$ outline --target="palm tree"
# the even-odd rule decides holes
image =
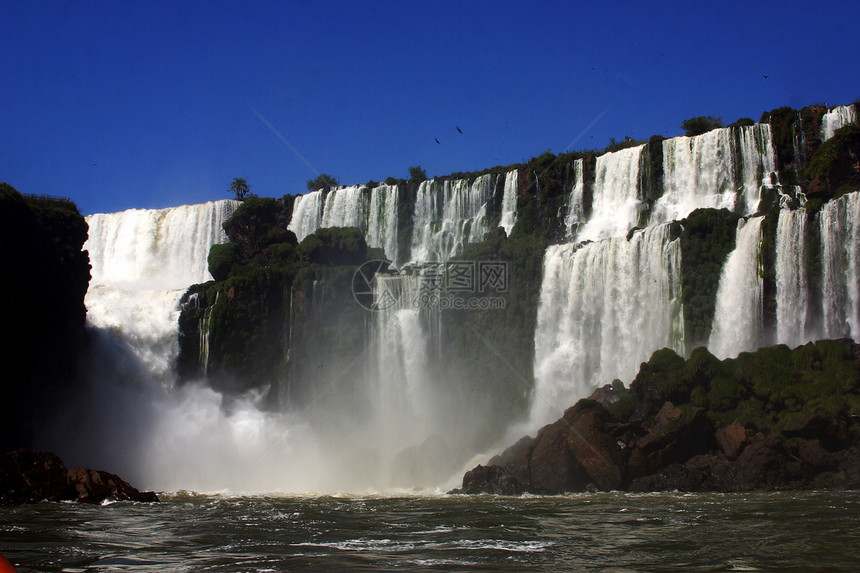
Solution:
[[[245,178],[234,178],[233,182],[231,183],[229,191],[234,193],[237,200],[244,200],[250,191],[249,187]]]

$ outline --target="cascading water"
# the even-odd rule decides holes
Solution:
[[[576,236],[578,241],[595,240],[624,235],[637,224],[642,206],[639,190],[639,180],[640,160],[644,144],[599,156],[596,161],[594,189],[591,216]]]
[[[776,181],[776,167],[770,126],[766,124],[756,124],[751,126],[715,129],[701,135],[690,137],[684,136],[663,140],[664,193],[654,204],[650,224],[682,219],[698,208],[723,208],[739,211],[744,214],[752,214],[757,210],[762,186],[772,186]]]
[[[288,229],[295,233],[299,242],[322,226],[324,201],[325,196],[323,190],[317,190],[295,198],[291,220]]]
[[[92,277],[85,302],[88,310],[88,321],[92,326],[109,330],[122,339],[159,378],[165,379],[177,352],[176,334],[179,299],[189,285],[210,280],[207,263],[209,246],[227,240],[221,225],[239,204],[234,201],[219,201],[204,204],[157,210],[130,210],[113,214],[96,214],[88,217],[89,237],[84,247],[90,254]]]
[[[505,178],[502,205],[502,214],[500,224],[505,230],[509,237],[516,222],[516,216],[517,198],[519,193],[518,178],[518,170],[512,170],[506,174]]]
[[[780,209],[777,228],[775,271],[776,275],[776,295],[777,329],[776,342],[795,347],[814,338],[808,320],[809,309],[808,304],[809,288],[805,265],[806,253],[806,209],[793,210]]]
[[[367,204],[364,192],[365,186],[349,186],[347,187],[340,187],[332,190],[326,195],[322,219],[320,226],[325,228],[338,227],[356,227],[365,232],[367,224]]]
[[[849,337],[860,341],[860,192],[852,192],[828,203],[822,209],[819,216],[821,234],[822,286],[823,336],[830,338]]]
[[[487,174],[479,177],[471,184],[465,180],[427,180],[421,183],[417,194],[413,216],[413,234],[410,260],[417,262],[428,261],[445,262],[460,251],[468,243],[480,242],[488,229],[486,217],[487,203],[492,199],[495,183],[495,175]]]
[[[366,240],[369,246],[383,249],[387,257],[397,265],[400,261],[400,255],[398,247],[398,186],[381,185],[372,189],[367,225]]]
[[[822,116],[821,125],[821,137],[823,141],[830,139],[838,129],[846,125],[859,123],[858,122],[856,105],[847,105],[845,106],[838,106],[828,111]]]
[[[559,417],[565,408],[589,394],[596,386],[606,384],[617,378],[628,381],[632,379],[641,361],[646,360],[655,349],[669,347],[684,353],[680,284],[680,242],[670,239],[669,225],[662,225],[635,232],[629,241],[620,237],[582,245],[572,243],[551,246],[546,250],[535,334],[535,390],[532,402],[531,425],[535,427]]]
[[[379,448],[381,465],[390,469],[385,481],[387,486],[404,484],[398,482],[402,477],[392,466],[394,455],[411,446],[419,446],[423,440],[434,433],[434,421],[438,419],[435,407],[437,403],[433,380],[433,367],[436,357],[432,356],[430,331],[434,325],[430,323],[438,318],[438,311],[416,308],[422,296],[423,277],[419,276],[388,276],[376,275],[374,282],[374,298],[391,302],[373,316],[373,370],[371,378],[373,414],[370,418],[373,438],[369,442]],[[450,476],[440,476],[440,480]]]
[[[761,346],[762,334],[762,298],[763,282],[760,269],[761,227],[764,217],[756,217],[748,220],[741,219],[738,223],[735,249],[729,256],[723,268],[717,293],[714,320],[708,346],[709,351],[721,359],[735,356],[740,352],[753,350]]]
[[[230,486],[230,472],[240,473],[238,462],[247,460],[259,440],[272,439],[275,428],[265,425],[266,416],[247,402],[238,401],[230,416],[221,411],[222,396],[197,384],[175,387],[172,368],[177,352],[179,300],[187,286],[211,279],[205,263],[210,246],[227,240],[221,225],[239,205],[234,201],[222,201],[160,210],[137,210],[89,216],[90,235],[85,247],[91,255],[93,277],[87,294],[88,322],[94,329],[95,351],[88,360],[90,389],[72,409],[85,415],[88,423],[55,438],[71,459],[78,459],[88,465],[114,468],[143,486],[164,489],[188,487],[207,491]]]
[[[294,232],[300,241],[320,228],[339,227],[356,227],[364,233],[368,246],[382,248],[391,260],[398,261],[398,187],[394,185],[379,185],[370,189],[365,186],[353,186],[334,188],[327,193],[323,190],[314,191],[295,198],[293,213],[288,229]]]
[[[257,395],[226,398],[201,384],[173,385],[172,363],[176,355],[178,301],[186,286],[209,279],[206,260],[210,245],[224,240],[220,225],[238,203],[223,202],[158,211],[137,211],[89,217],[93,280],[87,298],[90,322],[99,338],[99,354],[91,359],[94,404],[81,409],[92,423],[75,437],[78,451],[97,451],[102,459],[82,458],[83,465],[110,467],[145,488],[250,491],[353,491],[437,486],[461,469],[456,465],[472,455],[482,421],[453,376],[443,377],[440,310],[414,307],[421,299],[423,265],[414,265],[413,275],[377,275],[373,292],[389,291],[396,303],[366,318],[367,352],[341,373],[319,375],[317,397],[301,412],[276,413],[260,410]],[[626,234],[641,221],[643,202],[639,184],[643,145],[597,157],[590,216],[585,219],[583,160],[574,161],[565,222],[567,243],[546,249],[534,337],[534,388],[529,429],[557,418],[566,407],[617,377],[629,383],[641,361],[663,346],[685,353],[680,274],[680,239],[672,240],[670,220],[682,218],[698,207],[726,207],[750,216],[757,209],[762,187],[777,184],[770,126],[762,124],[663,141],[665,194],[653,205],[649,228]],[[782,205],[776,234],[776,340],[793,345],[818,337],[860,336],[860,192],[825,203],[816,220]],[[398,250],[399,190],[397,185],[357,186],[311,192],[295,200],[290,227],[300,239],[322,227],[347,225],[361,228],[370,246],[382,248],[395,263],[447,261],[469,243],[481,241],[489,226],[487,214],[500,176],[489,174],[474,180],[424,180],[416,195],[410,246]],[[761,265],[762,216],[738,223],[736,246],[722,269],[709,348],[720,358],[756,348],[764,340]],[[500,223],[509,233],[516,221],[517,171],[506,173]],[[821,274],[804,271],[809,249],[821,251]],[[821,244],[806,244],[820,230]]]
[[[573,184],[567,200],[567,214],[565,219],[566,235],[567,239],[573,239],[576,235],[580,226],[584,223],[585,217],[583,201],[584,186],[583,163],[583,159],[578,159],[573,162],[572,168],[573,170]]]

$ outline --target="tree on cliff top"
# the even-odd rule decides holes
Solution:
[[[339,185],[338,180],[332,176],[324,173],[313,179],[307,180],[307,187],[309,191],[314,191],[320,189],[326,189],[326,190]]]
[[[409,169],[410,181],[414,181],[419,183],[427,179],[426,171],[420,166],[410,166]]]
[[[250,192],[250,189],[245,178],[234,178],[233,182],[231,183],[229,191],[235,194],[235,198],[238,200],[244,200]]]
[[[685,130],[685,136],[694,136],[702,134],[717,128],[723,127],[722,119],[718,117],[708,116],[698,116],[682,121],[681,128]]]

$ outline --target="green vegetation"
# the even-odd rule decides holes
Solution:
[[[695,349],[686,362],[669,349],[657,350],[647,363],[643,363],[630,388],[641,398],[652,395],[679,405],[688,403],[704,409],[716,427],[722,427],[736,421],[753,430],[789,437],[790,433],[813,424],[836,425],[834,434],[844,436],[845,440],[860,438],[860,371],[855,361],[853,346],[850,341],[825,341],[805,344],[793,350],[784,345],[765,347],[753,352],[743,353],[734,359],[718,360],[703,347]]]
[[[734,249],[738,215],[727,210],[699,209],[690,214],[683,223],[683,229],[680,236],[682,256],[682,295],[684,311],[685,339],[688,347],[707,343],[713,319],[721,270],[728,255]]]
[[[746,118],[741,118],[734,122],[728,125],[730,127],[746,127],[755,125],[755,121],[751,118],[745,117]]]
[[[230,186],[229,192],[234,193],[236,200],[243,200],[247,197],[250,192],[250,189],[245,178],[234,178]]]
[[[409,180],[413,182],[417,182],[419,183],[427,179],[426,171],[419,166],[410,166],[409,169]]]
[[[289,215],[282,201],[271,198],[264,198],[253,196],[246,199],[236,210],[230,219],[224,223],[224,229],[230,241],[237,244],[244,258],[251,259],[261,253],[263,249],[273,244],[286,242],[296,244],[296,236],[286,229],[289,223]]]
[[[685,130],[685,136],[694,136],[702,134],[715,129],[723,127],[722,119],[718,117],[708,116],[698,116],[684,120],[681,124],[681,129]]]
[[[339,185],[338,180],[333,176],[323,173],[314,178],[307,181],[307,190],[312,191],[322,189],[327,191]]]
[[[304,239],[299,246],[299,250],[302,260],[312,263],[331,266],[338,265],[351,265],[358,266],[367,260],[368,248],[362,233],[358,228],[322,228]]]
[[[250,196],[223,225],[230,242],[212,247],[208,259],[210,271],[216,281],[190,287],[183,299],[180,321],[180,352],[177,368],[182,380],[190,380],[205,375],[214,388],[231,393],[268,389],[268,399],[274,404],[288,388],[294,401],[313,392],[294,381],[312,381],[316,374],[309,364],[332,352],[329,364],[354,351],[358,340],[364,340],[362,310],[352,299],[350,281],[356,266],[372,256],[381,255],[368,249],[359,229],[321,229],[298,243],[294,234],[286,229],[293,202],[292,196],[280,200]]]
[[[860,149],[860,126],[852,123],[837,130],[833,137],[822,144],[811,158],[804,174],[810,179],[818,177],[828,177],[840,157],[854,153],[855,159]],[[836,187],[838,183],[832,187]]]

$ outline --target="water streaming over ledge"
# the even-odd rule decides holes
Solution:
[[[758,347],[762,336],[762,295],[763,283],[760,264],[761,234],[762,217],[756,217],[749,220],[742,219],[738,222],[735,248],[729,256],[723,268],[717,293],[714,321],[708,345],[709,350],[720,359],[736,356],[740,352],[753,350]]]
[[[838,106],[828,111],[822,116],[821,125],[821,138],[825,141],[831,138],[839,128],[844,127],[845,125],[858,123],[857,110],[856,105],[848,105],[844,106]]]
[[[535,333],[534,378],[530,431],[557,417],[567,406],[617,377],[629,383],[640,363],[663,346],[686,352],[679,271],[683,254],[670,223],[701,207],[725,207],[749,217],[738,224],[736,248],[724,265],[709,347],[721,358],[758,347],[767,339],[795,345],[816,337],[860,336],[860,193],[850,193],[826,204],[814,218],[803,210],[780,209],[776,237],[776,332],[765,332],[760,256],[762,217],[753,217],[764,187],[779,189],[769,125],[756,125],[663,141],[665,193],[649,207],[640,187],[644,145],[598,156],[592,182],[585,183],[583,159],[574,160],[562,234],[570,242],[550,246],[545,253]],[[345,397],[318,402],[307,416],[260,411],[252,395],[225,406],[224,397],[202,385],[188,385],[169,394],[136,390],[106,398],[134,413],[116,447],[134,448],[147,441],[159,444],[158,463],[144,469],[131,460],[114,468],[148,487],[231,488],[252,491],[293,491],[438,485],[457,470],[441,463],[475,453],[458,449],[472,431],[468,406],[433,378],[441,327],[439,315],[401,305],[369,318],[369,371],[360,401],[371,404],[372,417],[352,426],[349,434],[321,435],[312,422],[355,407]],[[91,322],[106,340],[149,369],[147,374],[116,369],[109,373],[161,389],[171,387],[179,297],[188,285],[209,279],[206,262],[209,246],[225,240],[220,224],[238,204],[226,201],[157,211],[135,211],[90,217],[93,282],[87,300]],[[510,234],[517,220],[518,171],[466,179],[424,181],[418,186],[411,217],[413,234],[401,238],[402,185],[352,186],[311,192],[295,200],[290,226],[300,240],[323,226],[354,226],[362,230],[370,246],[382,248],[395,263],[449,260],[467,244],[480,241],[496,220]],[[403,294],[416,290],[417,276],[392,276],[378,280]],[[823,262],[815,277],[804,263],[812,240],[818,240]],[[167,472],[174,474],[169,485],[158,479]],[[394,466],[414,468],[409,472],[393,471]],[[647,219],[649,227],[630,232]],[[303,476],[289,469],[300,463]]]
[[[544,268],[535,335],[535,387],[531,416],[533,428],[559,417],[566,407],[588,394],[597,386],[609,383],[614,379],[631,380],[641,362],[647,359],[654,350],[666,346],[683,353],[683,318],[680,299],[680,241],[671,239],[669,225],[659,225],[635,232],[630,240],[620,237],[587,244],[569,243],[549,247],[544,258]]]

